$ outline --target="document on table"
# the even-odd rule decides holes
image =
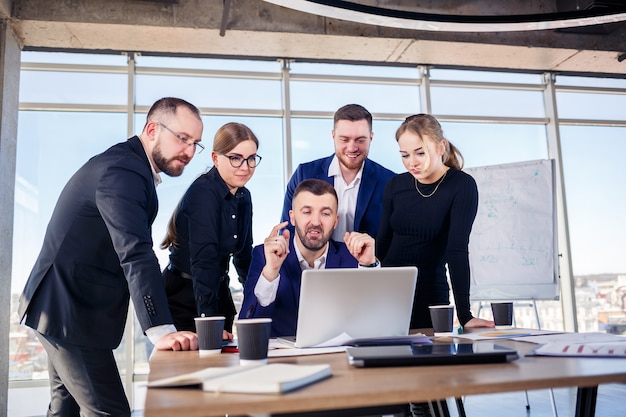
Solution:
[[[617,335],[596,332],[592,333],[566,333],[555,335],[535,336],[532,341],[540,344],[526,355],[531,356],[536,356],[540,355],[551,356],[604,357],[626,357],[626,337]]]
[[[270,339],[269,346],[268,357],[279,357],[309,355],[344,352],[348,346],[382,346],[397,345],[420,344],[432,344],[430,338],[421,333],[411,334],[404,336],[372,337],[370,338],[353,338],[345,333],[343,333],[338,336],[314,347],[302,348],[296,348],[290,343],[288,343],[279,338],[274,338]]]
[[[275,338],[271,338],[269,342],[268,358],[279,357],[301,356],[310,355],[314,355],[332,353],[343,352],[346,350],[346,346],[325,346],[327,345],[322,346],[303,348],[295,348],[294,346]]]
[[[525,341],[532,341],[527,339],[532,336],[545,335],[549,335],[561,332],[556,331],[531,329],[517,328],[510,329],[503,330],[493,329],[476,329],[469,333],[463,333],[453,337],[455,337],[473,340],[505,339],[511,339]]]
[[[550,343],[583,343],[587,342],[591,343],[600,342],[612,342],[626,340],[625,336],[621,336],[599,332],[580,333],[568,332],[554,332],[552,333],[538,334],[518,339],[521,341],[543,344]]]
[[[589,357],[618,357],[622,358],[626,357],[626,340],[619,342],[605,342],[583,343],[549,343],[540,345],[531,352],[527,353],[528,356],[566,356]]]
[[[332,347],[322,347],[300,348],[286,347],[274,349],[268,351],[268,358],[285,357],[298,356],[315,355],[332,353],[343,352],[346,350],[347,346],[336,346]]]

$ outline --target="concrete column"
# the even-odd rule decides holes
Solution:
[[[19,85],[21,50],[9,24],[6,20],[0,20],[0,27],[0,266],[0,306],[4,306],[0,311],[0,357],[4,358],[0,363],[0,415],[5,415],[8,411],[8,373],[10,314],[11,281],[15,182],[17,130],[19,101]]]

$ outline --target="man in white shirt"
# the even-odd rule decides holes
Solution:
[[[289,213],[291,223],[295,231],[294,236],[287,228],[281,232],[287,225],[286,221],[275,226],[263,244],[254,248],[249,272],[244,289],[244,298],[239,318],[272,317],[272,336],[295,336],[302,270],[309,269],[372,267],[379,266],[374,252],[375,242],[369,234],[354,232],[344,232],[341,243],[330,238],[337,225],[338,220],[337,207],[338,207],[336,190],[325,181],[316,179],[301,181],[294,193],[293,208]]]
[[[302,180],[313,178],[321,179],[334,186],[338,197],[338,223],[333,234],[333,239],[341,241],[345,232],[355,231],[366,233],[373,237],[377,235],[382,209],[382,195],[384,187],[388,181],[395,173],[368,158],[370,145],[373,139],[372,116],[368,110],[357,104],[348,104],[335,111],[332,135],[335,151],[334,155],[298,165],[287,186],[281,221],[288,221],[295,189]],[[289,230],[293,232],[293,227],[288,225]]]

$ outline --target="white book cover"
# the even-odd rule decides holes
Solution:
[[[200,385],[206,380],[232,374],[236,372],[240,372],[245,367],[212,367],[189,373],[161,379],[149,382],[147,386],[151,388],[168,387],[179,387],[193,385]]]
[[[203,390],[207,391],[231,393],[244,393],[277,394],[294,390],[332,376],[331,366],[327,364],[315,365],[301,365],[278,363],[273,364],[233,367],[208,368],[198,371],[173,377],[152,381],[147,384],[149,388],[177,387],[201,384]]]

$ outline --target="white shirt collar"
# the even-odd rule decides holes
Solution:
[[[314,260],[314,264],[312,268],[304,258],[301,253],[295,241],[294,246],[296,255],[302,270],[311,269],[325,269],[325,266],[329,247],[329,243],[326,244],[326,249],[321,256]]]
[[[156,188],[162,181],[162,179],[160,175],[156,170],[153,164],[153,162],[151,158],[150,158],[142,140],[140,137],[140,141],[150,165],[153,179]]]
[[[159,173],[156,172],[155,168],[152,164],[152,163],[149,158],[152,174],[155,186],[156,188],[162,181],[162,179]]]
[[[331,177],[331,176],[335,177],[335,183],[336,185],[338,176],[343,182],[343,177],[339,165],[339,161],[336,155],[334,155],[328,169],[328,176]],[[348,186],[354,185],[358,185],[361,181],[363,171],[365,163],[364,161],[351,184],[345,184]]]

